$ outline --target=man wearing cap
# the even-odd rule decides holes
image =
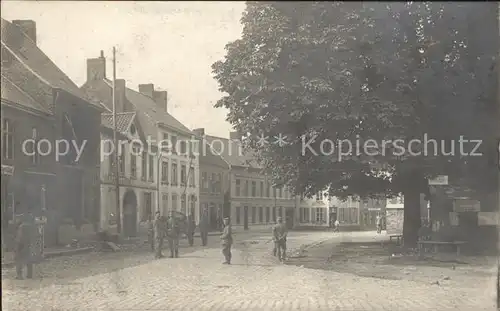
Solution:
[[[179,249],[179,224],[178,224],[173,211],[170,211],[169,216],[167,220],[167,234],[169,245],[171,255],[170,258],[178,258]]]
[[[208,209],[206,208],[204,208],[202,214],[200,218],[199,228],[200,230],[200,236],[202,241],[202,245],[205,246],[207,245],[208,235],[209,220],[208,217]]]
[[[278,217],[277,219],[277,223],[273,228],[272,230],[273,234],[273,239],[275,244],[275,248],[277,252],[277,256],[282,263],[285,259],[286,255],[286,239],[288,231],[285,224],[282,221],[282,217]]]
[[[222,263],[225,264],[231,264],[231,258],[232,256],[231,251],[231,247],[233,243],[232,233],[232,229],[230,224],[229,223],[229,218],[227,217],[223,219],[224,225],[223,231],[221,236],[221,240],[222,252],[225,258],[225,262]]]
[[[156,211],[155,216],[155,218],[153,228],[153,233],[155,241],[155,247],[154,245],[155,254],[155,258],[159,259],[165,257],[162,253],[163,246],[165,234],[165,226],[164,221],[161,216],[159,211]]]
[[[35,242],[35,229],[36,231],[34,217],[29,209],[26,214],[20,215],[16,222],[16,226],[15,252],[16,278],[19,279],[23,279],[23,269],[25,265],[27,269],[27,278],[33,278],[33,264],[34,260],[32,252],[33,243]],[[15,204],[19,205],[18,203]]]

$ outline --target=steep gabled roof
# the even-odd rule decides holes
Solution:
[[[2,74],[1,77],[1,96],[2,102],[8,102],[17,104],[23,106],[27,108],[48,114],[51,114],[50,110],[43,105],[39,103]]]
[[[43,86],[47,86],[51,88],[59,88],[75,96],[100,109],[99,105],[88,100],[85,95],[72,80],[53,63],[23,31],[15,25],[2,18],[1,23],[2,70],[2,73],[10,80],[33,98],[37,99],[36,92],[48,92],[43,90]],[[47,109],[52,109],[51,104],[45,101],[36,100],[41,104],[44,104]],[[27,86],[20,83],[23,79],[31,82]],[[39,81],[34,82],[35,79]]]
[[[256,160],[252,155],[250,151],[244,149],[244,148],[240,141],[236,140],[232,140],[225,138],[218,137],[206,135],[205,137],[205,141],[208,145],[212,149],[214,153],[220,155],[229,165],[234,166],[248,168],[261,169]]]
[[[136,112],[136,116],[146,136],[151,136],[156,138],[158,130],[157,129],[157,124],[160,123],[168,127],[177,132],[184,133],[187,135],[192,135],[191,131],[171,115],[162,107],[161,107],[151,98],[127,87],[125,93],[126,101],[125,106]],[[89,97],[100,101],[110,112],[112,108],[112,81],[106,79],[102,80],[87,81],[81,88],[84,93]]]

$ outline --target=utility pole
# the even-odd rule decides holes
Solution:
[[[117,225],[117,233],[121,236],[122,228],[121,209],[120,202],[119,179],[119,153],[121,152],[120,147],[118,143],[117,130],[117,110],[116,100],[117,102],[116,93],[116,49],[117,48],[113,47],[113,73],[112,94],[113,116],[113,133],[114,151],[115,173],[115,185],[116,203]]]

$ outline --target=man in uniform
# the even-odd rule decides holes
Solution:
[[[277,224],[273,227],[272,233],[273,231],[273,239],[275,244],[275,248],[277,252],[277,256],[282,263],[285,259],[286,255],[286,240],[288,231],[285,224],[282,222],[282,218],[278,216],[277,220]]]
[[[194,242],[194,234],[196,225],[194,219],[193,215],[190,213],[187,218],[187,228],[186,232],[188,240],[189,246],[193,246]]]
[[[170,258],[178,258],[179,236],[179,227],[173,211],[170,211],[169,216],[167,222],[167,234],[169,245],[171,255]]]
[[[204,209],[201,216],[199,226],[201,239],[202,241],[202,245],[205,246],[207,245],[208,235],[209,219],[208,214],[208,210],[209,209],[205,208]]]
[[[165,257],[162,253],[163,246],[165,234],[165,226],[163,218],[161,216],[159,211],[158,210],[155,214],[155,218],[153,226],[153,233],[156,245],[154,246],[155,252],[155,258],[159,259]]]
[[[27,268],[27,278],[33,278],[33,261],[32,248],[35,238],[35,230],[36,230],[34,218],[30,211],[20,217],[17,221],[16,235],[15,244],[15,253],[16,275],[16,279],[23,279],[23,269],[25,265]]]
[[[225,258],[225,262],[222,263],[225,264],[231,264],[231,258],[232,256],[231,251],[231,247],[233,243],[232,234],[232,229],[230,224],[229,223],[229,218],[225,217],[223,221],[224,221],[224,228],[221,236],[221,240],[222,252]]]

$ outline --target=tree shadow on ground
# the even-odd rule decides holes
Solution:
[[[414,254],[403,255],[399,252],[402,248],[395,246],[391,243],[371,242],[363,242],[327,243],[321,246],[308,249],[301,258],[292,258],[287,264],[302,266],[306,268],[328,270],[343,273],[353,274],[358,276],[385,279],[400,280],[404,279],[411,280],[422,280],[426,282],[441,277],[447,279],[447,274],[451,274],[457,267],[461,270],[462,275],[484,276],[489,277],[491,273],[485,270],[477,269],[465,271],[465,266],[468,269],[472,267],[483,267],[488,264],[483,260],[476,261],[472,264],[461,263],[438,260],[434,258],[420,258]]]

